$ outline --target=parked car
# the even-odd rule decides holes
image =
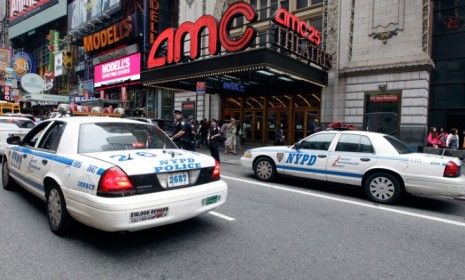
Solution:
[[[156,127],[136,121],[118,118],[98,117],[74,117],[52,119],[41,122],[21,140],[15,136],[8,139],[9,145],[4,154],[2,168],[2,178],[3,188],[10,190],[15,188],[17,184],[33,194],[46,201],[48,223],[51,230],[58,235],[66,232],[71,217],[80,222],[104,231],[134,231],[177,222],[191,218],[212,210],[223,204],[227,195],[227,184],[220,179],[219,163],[209,156],[178,149],[165,133]]]
[[[458,158],[412,152],[406,144],[394,137],[379,133],[360,131],[339,131],[333,130],[316,133],[298,142],[290,147],[279,146],[255,148],[246,151],[241,159],[241,165],[249,170],[253,170],[255,175],[259,180],[266,181],[272,180],[276,175],[287,175],[360,186],[364,189],[369,199],[381,203],[394,203],[405,192],[418,195],[459,197],[465,195],[465,176],[461,173],[462,165]]]
[[[14,135],[18,136],[22,138],[33,128],[37,125],[34,122],[27,118],[21,117],[8,117],[4,116],[0,118],[0,155],[3,155],[5,148],[9,145],[7,142],[7,138]]]

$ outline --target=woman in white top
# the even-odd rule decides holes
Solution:
[[[457,129],[453,128],[447,138],[446,142],[446,146],[448,149],[457,150],[458,150],[459,146],[459,138]]]

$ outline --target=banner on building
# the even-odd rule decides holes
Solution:
[[[54,65],[54,76],[57,77],[63,75],[63,52],[59,51],[59,52],[55,54]]]
[[[54,5],[60,1],[58,0],[39,0],[41,1],[33,0],[9,0],[9,13],[8,17],[10,26],[15,24]]]
[[[5,73],[7,67],[8,69],[11,59],[11,49],[7,48],[0,48],[0,81],[3,83],[5,80]]]
[[[96,19],[107,17],[112,14],[112,13],[121,9],[119,0],[76,0],[68,5],[68,26],[69,30],[73,30],[78,28],[83,25],[87,22]]]
[[[94,86],[98,87],[126,82],[136,81],[140,80],[141,64],[141,53],[138,53],[124,57],[108,62],[97,65],[94,68]]]

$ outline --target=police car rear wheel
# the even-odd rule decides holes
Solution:
[[[275,176],[276,174],[275,167],[273,163],[270,159],[266,158],[260,158],[256,163],[254,167],[254,171],[255,175],[259,180],[264,181],[268,181],[272,180]]]
[[[365,191],[368,196],[371,200],[376,202],[389,204],[394,202],[398,200],[402,193],[401,185],[398,179],[394,176],[390,174],[386,173],[375,173],[368,177],[365,183]]]
[[[2,185],[5,190],[12,190],[15,188],[15,184],[10,175],[9,167],[7,162],[5,159],[2,164]]]
[[[70,217],[67,211],[64,198],[62,193],[58,186],[52,186],[49,192],[48,190],[46,197],[47,207],[47,217],[49,226],[52,232],[58,235],[65,233],[68,228],[70,221]]]

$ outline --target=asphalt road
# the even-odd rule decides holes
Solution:
[[[271,184],[262,184],[251,177],[248,171],[237,166],[224,164],[222,174],[230,189],[227,203],[215,211],[221,215],[206,214],[194,219],[177,224],[134,233],[117,234],[105,233],[77,224],[67,237],[57,237],[50,232],[46,220],[44,203],[24,191],[9,192],[0,190],[0,279],[423,279],[463,279],[465,274],[465,201],[440,198],[433,199],[408,197],[398,205],[385,207],[368,202],[362,192],[352,187],[295,179],[279,179]]]

